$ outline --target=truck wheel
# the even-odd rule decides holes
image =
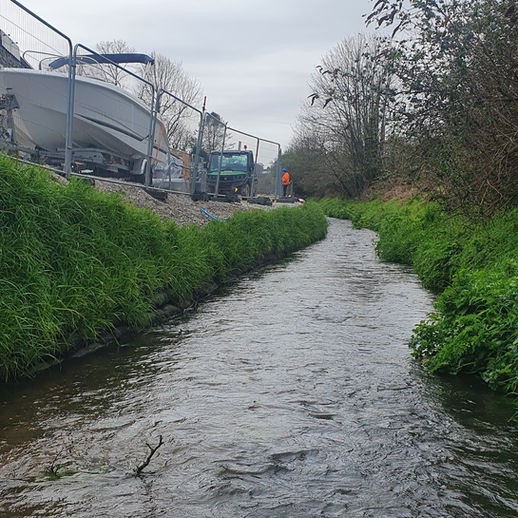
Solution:
[[[245,184],[242,188],[241,186],[241,195],[248,198],[250,195],[250,186],[249,184]]]

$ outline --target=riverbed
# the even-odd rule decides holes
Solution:
[[[328,237],[284,262],[247,276],[179,319],[175,319],[121,344],[69,362],[30,381],[0,390],[0,516],[149,517],[409,517],[511,517],[518,516],[518,426],[510,400],[491,392],[474,379],[455,379],[428,375],[411,356],[407,345],[413,327],[431,311],[432,299],[409,269],[377,261],[372,231],[352,229],[350,222],[331,220]],[[164,441],[140,476],[133,474],[160,438]]]

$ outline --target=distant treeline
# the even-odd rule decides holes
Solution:
[[[266,262],[276,260],[325,236],[328,222],[316,204],[265,211],[241,211],[225,222],[212,221],[205,227],[178,227],[174,222],[162,219],[150,211],[133,207],[116,194],[106,195],[75,179],[64,185],[53,181],[48,172],[40,168],[22,166],[13,160],[0,155],[0,353],[0,381],[9,380],[26,374],[43,361],[59,357],[64,351],[95,340],[101,335],[114,332],[122,325],[137,329],[149,325],[158,306],[167,303],[183,309],[215,285],[229,281],[236,276]]]
[[[378,27],[386,36],[345,39],[325,56],[311,79],[312,93],[300,116],[295,138],[283,158],[283,166],[289,168],[301,195],[356,197],[373,181],[415,186],[430,199],[450,208],[460,209],[470,217],[487,216],[501,209],[518,204],[518,6],[516,0],[377,0],[367,20],[369,25]]]

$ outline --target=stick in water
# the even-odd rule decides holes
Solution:
[[[161,434],[159,437],[159,442],[155,448],[154,446],[154,448],[147,443],[146,444],[150,450],[150,452],[148,456],[144,462],[140,465],[136,467],[135,474],[138,475],[142,472],[143,469],[147,467],[156,451],[162,446],[163,442],[163,439]]]

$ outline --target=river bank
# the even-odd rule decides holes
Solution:
[[[377,252],[382,260],[410,265],[414,268],[424,287],[438,295],[434,304],[434,312],[416,327],[410,345],[414,354],[429,371],[453,374],[477,374],[493,389],[503,391],[515,397],[518,391],[518,210],[507,211],[487,220],[472,222],[461,216],[443,212],[437,205],[423,202],[415,198],[403,203],[396,201],[345,202],[328,199],[319,203],[328,216],[352,220],[355,226],[369,228],[378,233]]]
[[[105,194],[78,180],[65,183],[53,181],[50,172],[37,167],[22,165],[6,157],[0,157],[0,220],[3,230],[0,240],[0,379],[4,381],[25,375],[46,359],[52,360],[80,344],[96,342],[97,337],[115,333],[120,326],[138,329],[148,326],[159,307],[169,304],[178,308],[185,308],[216,285],[228,282],[236,276],[267,262],[279,259],[325,236],[327,223],[321,209],[313,204],[287,209],[282,207],[275,211],[231,209],[235,214],[224,222],[211,221],[204,226],[188,225],[180,226],[170,219],[124,201],[119,194]],[[194,203],[191,207],[192,219],[199,209]]]
[[[209,216],[200,210],[201,208],[217,219],[226,220],[236,212],[256,209],[265,210],[271,210],[274,206],[258,205],[253,205],[241,200],[233,202],[211,201],[193,201],[189,195],[170,193],[159,193],[166,196],[165,199],[155,197],[141,187],[128,184],[113,183],[95,179],[95,188],[105,193],[116,193],[135,207],[148,209],[164,219],[173,220],[179,227],[191,224],[202,226],[206,225],[210,220]]]

